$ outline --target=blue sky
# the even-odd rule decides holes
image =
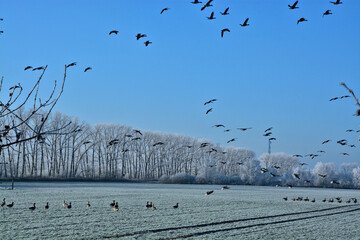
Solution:
[[[291,154],[307,154],[322,150],[327,151],[320,158],[303,160],[311,165],[319,161],[341,163],[360,162],[358,133],[346,133],[347,129],[360,130],[360,118],[352,116],[356,109],[354,100],[349,98],[329,103],[330,98],[348,94],[339,84],[342,80],[360,96],[360,0],[343,0],[344,4],[335,6],[325,0],[300,0],[296,10],[289,10],[287,5],[295,2],[282,0],[213,1],[214,6],[201,11],[202,4],[195,5],[187,1],[174,0],[94,1],[46,0],[24,1],[12,1],[2,0],[0,4],[0,30],[5,31],[0,37],[0,75],[4,76],[7,86],[19,82],[25,87],[30,87],[39,76],[39,72],[23,71],[25,66],[49,65],[44,82],[44,95],[55,79],[61,80],[65,63],[78,62],[77,67],[69,68],[65,91],[55,110],[91,123],[112,123],[126,124],[139,129],[181,134],[207,139],[225,146],[238,146],[254,150],[258,156],[267,151],[267,139],[261,135],[267,127],[274,127],[272,136],[278,138],[272,145],[273,152],[285,152]],[[202,104],[213,97],[219,100],[211,105],[213,111],[205,116],[207,107]],[[356,144],[357,148],[342,147],[334,142],[344,138],[348,139],[349,144]],[[227,133],[212,127],[215,124],[222,124],[234,130]],[[136,33],[145,33],[148,37],[136,41]],[[228,7],[231,15],[221,16],[219,12]],[[239,26],[246,18],[250,18],[248,27],[243,28]],[[238,127],[253,127],[245,133],[234,129]],[[221,39],[220,30],[224,28],[231,29]],[[309,21],[296,25],[297,20],[303,16]],[[321,17],[327,9],[332,9],[333,15]],[[206,18],[214,10],[216,20],[210,20]],[[119,30],[118,35],[107,35],[112,30]],[[146,48],[143,41],[149,40],[153,43]],[[333,139],[326,145],[320,144],[325,139]],[[234,137],[239,138],[230,144],[225,142]],[[85,73],[82,71],[89,66],[94,69]],[[171,8],[163,14],[159,13],[165,7]],[[351,156],[342,156],[340,152],[348,152]]]

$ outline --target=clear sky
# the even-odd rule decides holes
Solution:
[[[304,159],[310,166],[319,161],[341,163],[360,162],[360,145],[358,139],[360,133],[346,132],[347,129],[360,130],[360,118],[353,115],[356,109],[353,99],[349,98],[328,102],[330,98],[347,95],[346,90],[338,84],[343,81],[360,96],[360,0],[342,0],[343,4],[335,6],[327,0],[300,0],[298,4],[299,9],[289,10],[287,5],[296,1],[290,0],[214,0],[211,7],[201,11],[202,4],[190,4],[191,0],[133,0],[129,1],[71,0],[0,0],[0,30],[5,31],[0,36],[0,75],[4,76],[7,86],[20,82],[22,86],[30,88],[40,73],[31,71],[23,71],[24,67],[48,65],[48,70],[45,76],[44,89],[51,87],[54,79],[61,80],[65,63],[78,62],[77,66],[69,68],[65,91],[55,110],[91,123],[111,123],[126,124],[138,129],[182,134],[207,139],[225,146],[238,146],[254,150],[258,156],[267,151],[267,138],[262,136],[265,129],[272,127],[273,136],[278,139],[272,143],[272,151],[303,155],[322,150],[327,152],[316,159]],[[340,146],[336,141],[344,138],[357,147]],[[222,128],[213,128],[214,124],[223,124],[232,131],[224,132]],[[251,26],[243,27],[239,26],[247,17]],[[213,98],[219,100],[205,107],[203,103]],[[219,12],[228,7],[230,15],[222,16]],[[148,36],[137,41],[136,33],[143,33]],[[333,15],[321,17],[327,9],[331,9]],[[224,28],[230,29],[222,39],[220,30]],[[244,133],[235,128],[253,127]],[[305,17],[309,21],[296,24],[301,17]],[[119,34],[109,36],[110,30],[118,30]],[[213,10],[215,20],[206,19]],[[227,140],[236,137],[237,141],[227,144]],[[84,74],[84,69],[89,66],[94,68]],[[320,144],[327,139],[333,140],[326,145]],[[153,42],[147,47],[143,44],[147,40]],[[206,110],[211,107],[213,111],[206,115]],[[342,156],[341,152],[347,152],[351,156]],[[171,8],[160,14],[164,7]]]

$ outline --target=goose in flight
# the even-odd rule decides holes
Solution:
[[[137,41],[138,40],[143,37],[147,37],[147,35],[145,34],[138,33],[136,36]]]
[[[161,142],[156,142],[158,143],[153,144],[154,147],[158,145],[163,145],[165,143]]]
[[[147,40],[145,43],[144,41],[144,43],[146,47],[150,44],[151,44],[153,43]]]
[[[214,12],[211,12],[210,17],[206,17],[210,20],[216,19],[214,16]]]
[[[324,17],[326,15],[332,15],[331,10],[326,10],[325,14],[324,12],[322,16]]]
[[[84,72],[88,72],[86,71],[91,70],[93,69],[90,67],[86,67],[88,68],[85,68]]]
[[[198,0],[194,0],[194,1],[190,3],[195,4],[196,4],[203,3]]]
[[[233,138],[229,140],[228,139],[227,143],[233,142],[238,138]]]
[[[220,127],[224,127],[224,128],[226,127],[222,124],[218,124],[216,125],[212,126],[214,127],[218,127],[216,128]]]
[[[238,130],[245,131],[253,128],[251,127],[247,127],[249,128],[237,128]]]
[[[109,32],[109,35],[113,34],[117,35],[119,31],[115,30],[113,30]]]
[[[248,23],[249,19],[249,18],[247,18],[242,25],[241,23],[240,26],[245,27],[250,25]]]
[[[269,136],[273,133],[272,132],[268,132],[264,134],[262,135],[264,136]]]
[[[303,17],[301,18],[297,21],[297,25],[298,24],[301,22],[309,21]]]
[[[223,29],[221,31],[221,36],[223,39],[224,33],[225,32],[229,32],[231,31],[227,28]]]
[[[206,194],[207,196],[213,193],[214,191],[212,189],[211,191],[207,191]]]
[[[206,113],[207,114],[211,112],[213,108],[211,108],[207,110]]]
[[[326,140],[321,143],[323,144],[327,143],[332,140]]]
[[[296,6],[298,3],[298,1],[297,1],[292,4],[294,5],[288,5],[289,9],[295,9],[300,8]]]
[[[338,97],[333,97],[335,98],[332,98],[328,101],[333,101],[339,99]]]
[[[318,174],[318,176],[322,177],[320,178],[325,178],[327,175],[326,174],[322,175],[324,174]]]
[[[165,8],[161,10],[160,14],[163,14],[164,12],[169,10],[169,8]]]
[[[228,10],[229,12],[229,8],[230,7],[226,8],[224,12],[220,12],[221,15],[229,15]]]
[[[24,68],[24,72],[25,71],[29,69],[34,68],[32,66],[28,66]]]
[[[203,104],[206,105],[214,102],[218,100],[216,99],[212,99],[208,101]]]
[[[336,2],[331,2],[331,1],[329,2],[335,5],[343,4],[344,3],[339,0],[336,0]]]
[[[263,132],[266,132],[271,131],[273,127],[271,127],[267,129]]]
[[[71,63],[67,65],[66,64],[66,68],[73,66],[76,66],[77,64],[77,62],[72,62],[74,63]]]
[[[134,132],[138,134],[143,135],[140,130],[135,129],[134,131],[133,129]]]
[[[212,4],[211,6],[211,2],[214,0],[210,0],[201,8],[201,12],[202,11],[207,7],[213,6]]]
[[[304,157],[302,155],[296,154],[294,155],[292,156],[294,157]]]
[[[299,175],[295,173],[293,174],[295,178],[296,177],[298,179],[300,179]]]
[[[44,67],[42,65],[41,67],[33,68],[32,71],[39,70],[44,70]]]

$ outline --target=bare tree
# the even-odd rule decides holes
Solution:
[[[14,176],[14,167],[13,154],[16,150],[19,154],[22,150],[21,145],[25,148],[25,143],[33,140],[40,144],[44,143],[47,135],[52,133],[55,129],[46,129],[45,125],[53,109],[57,103],[63,92],[66,78],[66,66],[65,64],[64,74],[60,90],[56,96],[57,82],[55,81],[52,91],[45,101],[40,98],[39,93],[40,85],[47,68],[47,66],[44,67],[40,76],[28,93],[25,93],[20,83],[9,88],[9,91],[5,98],[0,100],[0,121],[1,125],[0,134],[0,156],[4,156],[3,155],[7,149],[9,162],[5,162],[5,158],[3,158],[2,164],[4,164],[5,172],[5,176],[7,173],[7,165],[9,165],[9,169],[11,172],[11,176]],[[30,123],[30,120],[40,113],[41,112],[41,118],[33,127]],[[7,92],[3,88],[3,83],[4,77],[1,77],[0,88],[0,93]],[[33,162],[31,165],[31,172],[36,171],[35,166],[35,160],[37,156],[34,155]],[[24,113],[23,108],[30,105],[32,109],[26,114]],[[18,173],[18,168],[20,159],[20,155],[17,160],[15,173]],[[25,155],[23,155],[23,162],[25,165]]]

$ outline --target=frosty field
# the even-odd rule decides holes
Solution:
[[[285,188],[250,186],[230,186],[230,190],[220,190],[222,186],[216,185],[176,185],[125,183],[58,183],[36,182],[34,183],[17,183],[14,191],[0,190],[0,202],[5,196],[7,205],[13,201],[16,203],[12,209],[5,206],[0,209],[0,239],[179,239],[183,238],[198,239],[263,239],[267,238],[276,239],[360,239],[360,204],[344,203],[350,198],[360,198],[360,192],[356,190],[301,188]],[[311,201],[314,197],[317,202],[290,201],[292,197],[308,197]],[[324,198],[334,198],[341,197],[343,201],[331,203],[320,201]],[[109,205],[114,200],[119,201],[119,211],[115,212]],[[145,208],[146,201],[152,201],[158,209],[154,210]],[[62,208],[62,200],[73,203],[71,209]],[[33,211],[28,209],[35,202],[37,208]],[[204,192],[214,190],[213,194],[206,196]],[[44,209],[45,203],[49,202],[49,210]],[[179,202],[178,210],[171,207]],[[85,207],[90,200],[91,208]],[[282,200],[287,196],[289,200]]]

